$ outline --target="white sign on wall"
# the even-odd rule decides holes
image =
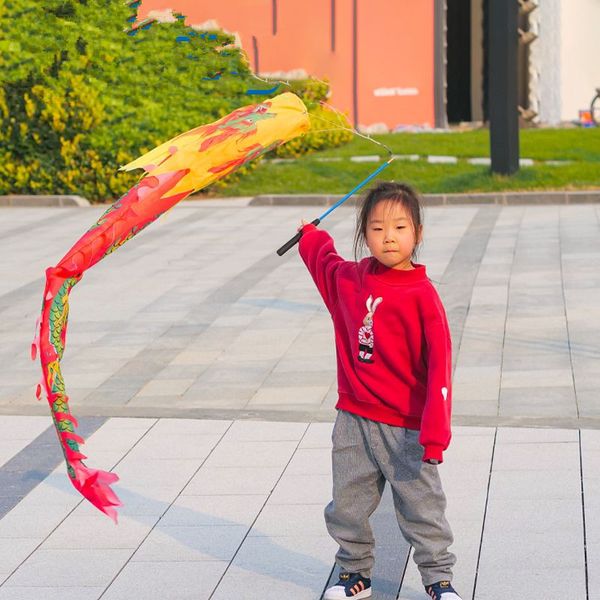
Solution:
[[[420,94],[418,88],[412,87],[382,87],[380,88],[376,88],[373,92],[375,97],[405,96],[416,96]]]

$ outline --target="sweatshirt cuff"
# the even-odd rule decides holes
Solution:
[[[308,233],[312,231],[317,230],[317,227],[311,223],[308,223],[302,227],[301,232],[304,234]]]
[[[444,462],[443,461],[443,453],[444,447],[441,445],[432,444],[425,446],[423,461],[425,462],[432,459],[436,460],[440,463]]]

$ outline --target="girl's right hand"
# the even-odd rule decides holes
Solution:
[[[304,219],[301,220],[301,224],[298,228],[297,231],[300,232],[303,228],[303,227],[309,223],[304,220]]]

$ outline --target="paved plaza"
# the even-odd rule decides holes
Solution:
[[[330,450],[336,391],[331,321],[295,249],[280,259],[274,251],[293,234],[301,218],[312,219],[321,211],[316,207],[250,206],[247,199],[183,203],[85,274],[73,291],[63,371],[74,415],[79,418],[89,466],[116,471],[122,479],[115,488],[124,503],[118,527],[79,497],[68,481],[46,405],[33,397],[41,369],[28,356],[42,297],[45,268],[55,264],[101,213],[103,208],[2,208],[0,217],[0,600],[104,599],[318,600],[332,575],[335,546],[324,527],[323,510],[331,495]],[[600,596],[600,294],[600,204],[574,205],[429,207],[425,214],[425,242],[419,254],[446,305],[454,344],[454,438],[440,471],[448,498],[448,516],[455,532],[456,586],[466,599],[488,600],[599,600]],[[379,600],[425,600],[417,570],[395,524],[388,495],[372,518],[378,542],[373,597]],[[350,258],[355,210],[342,207],[322,224],[334,235],[339,252]]]

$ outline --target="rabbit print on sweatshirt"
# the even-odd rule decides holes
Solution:
[[[366,363],[373,363],[374,342],[373,323],[374,314],[376,309],[383,299],[379,297],[374,300],[370,294],[366,302],[367,313],[363,320],[363,324],[358,333],[359,347],[358,361]]]

